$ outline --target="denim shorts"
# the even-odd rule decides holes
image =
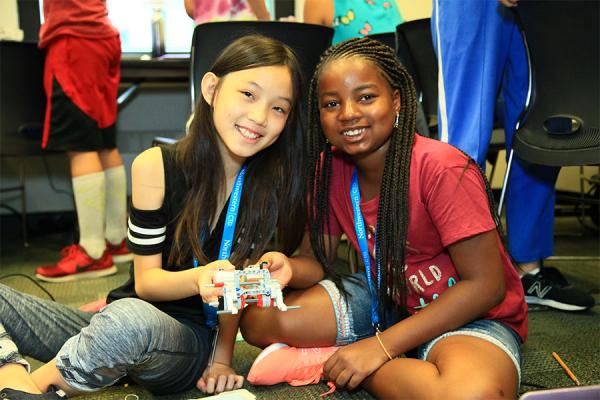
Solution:
[[[327,290],[334,307],[337,325],[337,332],[336,345],[343,346],[368,337],[374,336],[375,332],[371,322],[371,298],[364,273],[360,272],[343,279],[344,287],[349,295],[345,300],[332,281],[324,280],[318,283]],[[521,355],[520,338],[516,332],[498,321],[481,319],[474,321],[454,330],[446,332],[439,336],[419,346],[416,350],[417,359],[426,360],[430,351],[438,341],[449,336],[460,335],[466,335],[480,338],[494,344],[504,351],[513,362],[517,370],[520,383],[521,373]],[[398,317],[390,316],[388,326],[392,325],[398,321]]]

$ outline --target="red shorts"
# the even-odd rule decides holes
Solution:
[[[115,147],[115,125],[117,113],[117,99],[120,76],[120,61],[121,51],[119,36],[103,39],[86,39],[65,35],[54,39],[47,48],[44,75],[44,87],[47,98],[47,104],[42,142],[42,147],[53,150],[72,151],[95,151]]]

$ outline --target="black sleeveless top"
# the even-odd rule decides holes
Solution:
[[[193,268],[193,259],[189,259],[182,265],[175,266],[168,263],[168,259],[173,241],[176,225],[182,209],[185,195],[189,189],[189,185],[185,180],[183,173],[177,169],[175,161],[175,145],[161,146],[164,169],[165,189],[165,196],[162,206],[156,210],[139,210],[131,206],[128,224],[128,234],[127,243],[128,247],[134,254],[143,255],[162,254],[162,269],[170,271],[179,271]],[[164,312],[179,320],[184,319],[200,324],[204,324],[203,304],[200,295],[173,301],[157,302],[149,302]],[[221,213],[215,229],[211,232],[210,237],[204,242],[203,251],[211,261],[216,260],[218,256],[220,241],[222,235],[227,207],[227,203]],[[130,265],[130,279],[123,285],[113,290],[108,294],[107,303],[122,298],[138,298],[135,290],[133,265]]]

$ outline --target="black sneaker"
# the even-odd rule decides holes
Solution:
[[[543,272],[544,277],[554,285],[561,287],[566,287],[570,285],[570,284],[561,272],[557,268],[550,266],[546,266],[544,265],[541,269]]]
[[[21,391],[9,388],[6,388],[0,391],[0,400],[56,400],[67,399],[67,396],[62,390],[50,391],[46,393],[38,394],[34,394]]]
[[[546,306],[565,311],[580,311],[588,309],[595,305],[595,299],[588,293],[569,284],[562,274],[556,269],[552,267],[543,267],[536,275],[525,274],[521,279],[525,294],[525,299],[528,304],[537,304]]]

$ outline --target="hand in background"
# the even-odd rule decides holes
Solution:
[[[209,394],[217,394],[223,392],[241,388],[244,381],[244,377],[238,374],[228,365],[216,362],[211,366],[207,366],[202,376],[197,383],[197,388],[204,393]]]
[[[292,277],[292,271],[290,262],[287,256],[282,253],[278,252],[270,252],[264,254],[259,261],[258,264],[262,262],[268,262],[268,264],[264,267],[269,270],[272,279],[276,279],[280,284],[282,289],[288,284]]]
[[[214,282],[215,272],[218,270],[230,271],[236,269],[228,260],[218,260],[205,265],[207,266],[200,267],[200,274],[198,280],[198,291],[202,298],[203,302],[207,303],[218,301],[218,297],[223,295],[223,287],[213,287],[207,286],[216,283]]]
[[[518,0],[498,0],[501,4],[507,7],[513,7],[517,6]]]

